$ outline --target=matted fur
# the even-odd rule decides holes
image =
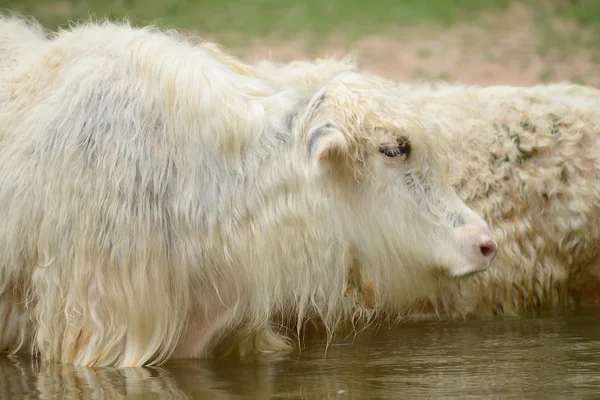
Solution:
[[[492,269],[467,280],[449,284],[442,292],[432,295],[431,302],[424,306],[444,317],[481,317],[501,314],[514,315],[578,303],[600,287],[600,147],[600,90],[578,84],[558,83],[526,87],[496,86],[486,87],[435,82],[398,83],[398,96],[412,98],[431,118],[451,144],[452,163],[450,180],[462,199],[488,221],[499,241],[498,256]],[[286,64],[264,60],[253,66],[255,75],[271,77],[280,89],[301,84],[308,91],[340,73],[361,70],[355,61],[329,59]]]
[[[268,351],[289,348],[291,335],[312,317],[322,320],[330,335],[342,324],[354,321],[356,299],[347,293],[344,267],[350,264],[359,285],[368,285],[368,304],[380,315],[394,314],[440,285],[440,272],[456,276],[476,272],[490,263],[471,251],[490,239],[487,224],[461,201],[447,182],[447,144],[435,126],[383,79],[351,72],[340,74],[314,90],[279,90],[275,84],[227,64],[234,62],[214,46],[209,51],[151,27],[136,30],[125,23],[84,23],[19,48],[19,38],[5,46],[21,49],[13,68],[5,71],[0,88],[0,311],[9,321],[2,324],[0,345],[18,350],[30,341],[44,360],[86,366],[136,366],[162,363],[170,357],[199,357],[231,352]],[[380,153],[380,145],[403,142],[411,145],[407,162],[391,161]],[[15,20],[3,20],[0,32],[8,30]],[[32,317],[30,326],[18,322]]]

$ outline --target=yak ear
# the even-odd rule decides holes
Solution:
[[[334,123],[330,122],[325,122],[321,111],[321,107],[326,97],[326,90],[321,90],[314,95],[308,103],[303,118],[304,126],[308,131],[309,144],[308,144],[311,162],[312,166],[319,172],[330,169],[333,166],[340,163],[349,152],[349,145],[347,139]]]
[[[310,150],[310,154],[313,166],[320,170],[325,170],[330,168],[347,156],[349,151],[347,139],[339,130],[335,128],[332,124],[328,123],[312,130],[310,134],[310,140],[309,144]]]

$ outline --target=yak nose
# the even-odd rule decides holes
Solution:
[[[486,237],[479,245],[478,251],[483,259],[486,260],[488,265],[492,263],[495,258],[497,254],[497,243],[490,237]]]

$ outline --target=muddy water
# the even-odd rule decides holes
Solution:
[[[402,325],[391,333],[358,335],[354,343],[330,346],[325,359],[323,346],[313,345],[299,353],[262,357],[242,362],[216,362],[184,361],[172,362],[161,368],[89,369],[37,363],[26,357],[12,359],[0,356],[0,399],[40,398],[55,399],[127,398],[150,399],[176,398],[219,399],[251,398],[344,399],[391,398],[600,398],[600,306],[590,306],[573,312],[526,318],[502,318],[483,321],[451,322],[429,321]]]

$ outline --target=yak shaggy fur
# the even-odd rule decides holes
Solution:
[[[435,126],[383,79],[354,73],[340,74],[313,91],[280,90],[269,81],[256,77],[244,66],[236,67],[216,47],[209,51],[156,28],[133,28],[124,23],[84,23],[47,37],[36,24],[6,17],[0,23],[0,54],[13,54],[1,64],[0,107],[0,348],[15,351],[29,347],[47,361],[86,366],[134,366],[159,364],[171,357],[197,357],[232,352],[285,350],[304,321],[318,317],[331,335],[344,321],[353,321],[358,309],[344,269],[348,264],[359,286],[368,286],[368,303],[378,314],[394,313],[439,287],[439,269],[465,265],[463,253],[455,247],[455,229],[463,219],[486,231],[487,225],[462,202],[447,182],[447,145]],[[392,165],[381,153],[382,143],[401,143],[411,143],[408,161]]]
[[[518,315],[524,312],[563,307],[586,300],[588,290],[596,288],[600,277],[600,112],[600,90],[573,84],[536,85],[528,88],[503,86],[481,87],[443,83],[431,84],[414,84],[406,87],[417,104],[434,115],[441,130],[452,142],[453,164],[450,180],[463,200],[488,221],[500,245],[494,269],[460,282],[454,282],[432,298],[433,309],[438,313],[453,317],[504,315]]]
[[[496,86],[486,87],[438,82],[397,83],[397,95],[410,98],[430,116],[451,145],[452,166],[449,178],[461,198],[488,222],[499,245],[494,268],[468,279],[450,283],[441,291],[432,294],[430,302],[418,305],[416,309],[433,311],[440,317],[460,318],[499,315],[520,315],[526,312],[565,307],[585,301],[594,301],[600,289],[600,89],[576,84],[559,83],[526,87]],[[355,57],[338,60],[295,61],[287,64],[264,60],[253,66],[253,75],[271,77],[279,88],[300,86],[307,91],[339,74],[359,70]]]

